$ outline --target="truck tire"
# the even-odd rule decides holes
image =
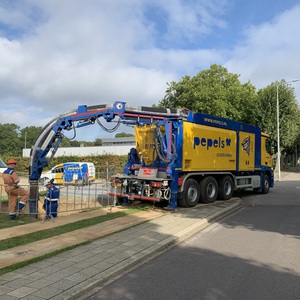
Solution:
[[[266,174],[263,175],[262,186],[262,194],[267,194],[269,192],[270,184],[270,179],[268,175]]]
[[[191,179],[188,179],[184,187],[183,192],[182,199],[178,199],[180,200],[178,202],[180,206],[185,207],[194,207],[199,202],[200,192],[200,188],[198,183],[196,180],[189,178]]]
[[[218,184],[216,180],[213,176],[207,176],[209,177],[204,177],[200,182],[200,201],[204,203],[213,203],[216,199],[218,195]]]
[[[227,175],[222,177],[221,178],[218,183],[218,190],[219,188],[218,195],[218,199],[223,200],[229,200],[232,196],[234,187],[233,184],[233,180],[231,176]]]
[[[84,184],[83,179],[79,179],[76,181],[76,185],[79,186],[83,186]]]

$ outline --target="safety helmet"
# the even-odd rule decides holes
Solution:
[[[8,159],[7,165],[13,164],[17,164],[16,160],[12,159],[10,159],[9,161]]]
[[[44,182],[44,186],[47,186],[49,184],[53,184],[53,179],[45,179]]]

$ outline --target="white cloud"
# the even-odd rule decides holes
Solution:
[[[156,9],[164,9],[170,22],[167,34],[172,38],[176,29],[179,37],[190,29],[196,31],[197,26],[202,24],[207,28],[218,22],[209,16],[208,9],[213,11],[213,7],[207,7],[203,13],[198,4],[193,10],[184,2],[177,1],[173,2],[147,1],[112,1],[89,1],[88,5],[83,1],[42,1],[27,0],[33,7],[15,6],[14,14],[21,15],[15,21],[14,28],[23,28],[25,23],[29,23],[26,17],[26,11],[29,15],[38,10],[41,14],[37,20],[32,20],[29,32],[21,32],[22,38],[8,40],[5,36],[0,39],[0,98],[2,103],[6,103],[7,109],[16,111],[10,120],[25,128],[32,119],[41,124],[50,118],[75,108],[83,103],[89,105],[123,100],[131,104],[150,105],[162,99],[168,82],[178,79],[188,72],[192,73],[202,65],[209,66],[209,62],[222,60],[216,51],[202,50],[174,50],[159,49],[155,44],[155,29],[152,22],[145,21],[145,6],[155,5]],[[4,123],[6,112],[1,110],[1,122]],[[180,17],[176,16],[182,9],[185,13]],[[198,20],[200,12],[203,20]]]
[[[147,1],[158,8],[160,20],[166,27],[164,31],[163,36],[167,41],[173,43],[175,46],[179,44],[184,48],[184,43],[189,42],[195,43],[196,40],[198,43],[202,36],[206,36],[213,32],[214,29],[219,28],[225,28],[227,24],[222,18],[228,10],[229,6],[228,1],[220,1],[216,0],[208,1],[203,0],[193,1],[167,0],[165,1],[155,0],[157,1]],[[161,27],[160,29],[160,35],[161,33]]]
[[[233,53],[232,57],[225,65],[231,72],[241,74],[241,80],[246,81],[250,80],[258,88],[264,87],[275,81],[283,79],[287,81],[295,79],[300,79],[300,63],[299,59],[300,47],[300,41],[298,38],[300,35],[300,27],[298,26],[300,13],[300,5],[284,12],[280,15],[269,22],[256,26],[250,27],[246,33],[245,39],[241,45],[237,47]],[[298,95],[300,94],[300,87],[298,83],[294,85]]]

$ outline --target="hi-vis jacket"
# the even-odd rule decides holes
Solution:
[[[5,190],[8,190],[13,189],[18,187],[17,185],[20,181],[20,180],[17,174],[14,169],[10,168],[8,168],[3,172],[2,176],[4,184]]]
[[[48,189],[47,188],[47,193],[45,199],[45,200],[53,202],[56,201],[58,201],[60,196],[60,190],[55,186],[53,186]]]

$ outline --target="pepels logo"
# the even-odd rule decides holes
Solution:
[[[229,138],[224,139],[224,138],[219,137],[215,139],[207,138],[194,137],[194,150],[197,146],[201,146],[207,149],[208,151],[211,147],[218,148],[223,148],[231,146],[231,139]]]
[[[244,149],[249,156],[250,154],[250,147],[251,141],[250,136],[249,136],[245,138],[242,143],[243,151]]]
[[[67,167],[68,172],[69,171],[73,171],[80,170],[84,167],[80,166],[74,166],[70,167]]]

